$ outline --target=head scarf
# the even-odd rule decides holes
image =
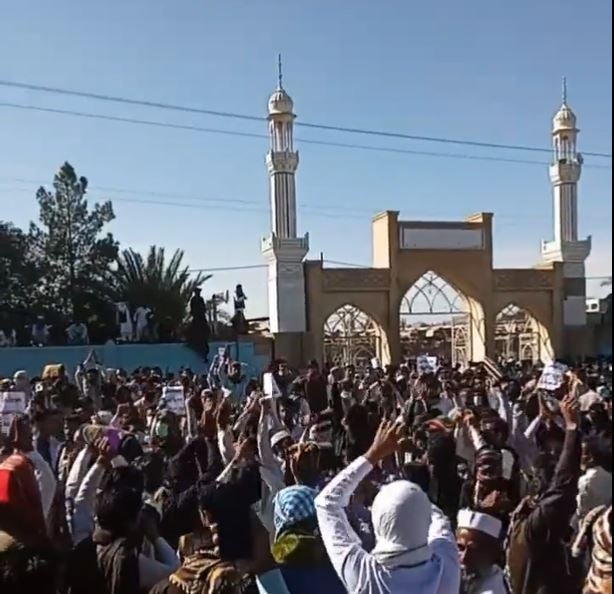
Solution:
[[[431,522],[432,506],[427,496],[418,485],[407,481],[396,481],[383,487],[375,498],[372,509],[372,517],[376,540],[376,546],[372,553],[378,562],[389,569],[418,566],[428,561],[432,555],[428,542],[428,535]]]
[[[179,589],[182,593],[189,594],[241,594],[247,590],[247,581],[232,563],[221,561],[216,555],[209,551],[200,550],[193,555],[185,559],[183,565],[169,578],[169,582]]]
[[[15,454],[10,456],[0,464],[0,525],[4,531],[19,541],[27,541],[27,543],[40,543],[46,541],[46,528],[39,489],[35,477],[33,468],[29,460],[21,454]]]
[[[316,491],[310,487],[304,486],[292,486],[279,491],[274,500],[274,521],[276,537],[296,525],[307,520],[316,517],[315,501]]]
[[[603,506],[594,509],[584,518],[572,550],[575,557],[580,558],[585,554],[587,548],[590,548],[591,566],[584,587],[583,594],[610,594],[612,590],[612,532],[611,523],[612,507],[607,508]]]

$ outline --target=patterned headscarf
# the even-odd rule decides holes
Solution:
[[[593,542],[591,567],[585,585],[584,594],[611,594],[612,590],[612,529],[611,525],[612,507],[610,506],[595,522],[593,530]]]
[[[295,525],[308,519],[316,517],[315,501],[316,491],[310,487],[302,486],[292,486],[279,491],[274,500],[274,523],[277,538],[282,533]]]
[[[18,540],[39,543],[46,540],[46,528],[40,495],[33,468],[29,460],[23,454],[14,454],[5,459],[0,466],[0,524],[5,532],[10,534]]]
[[[222,561],[211,551],[200,550],[184,560],[183,565],[173,574],[169,578],[169,582],[179,589],[183,594],[242,594],[247,591],[249,580],[238,571],[234,564]]]

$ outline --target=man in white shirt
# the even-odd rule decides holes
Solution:
[[[612,493],[613,493],[611,468],[612,462],[612,446],[611,441],[601,436],[595,436],[583,443],[583,449],[582,466],[584,473],[580,478],[578,484],[577,507],[577,516],[580,521],[594,508],[612,503]]]
[[[496,563],[502,552],[501,542],[502,530],[502,525],[501,521],[489,515],[466,509],[459,512],[458,521],[457,539],[463,573],[463,585],[461,589],[461,594],[510,594],[502,569]]]
[[[357,459],[332,480],[316,499],[317,514],[321,535],[332,564],[348,592],[364,594],[458,594],[460,586],[460,567],[455,539],[447,520],[440,510],[431,505],[426,494],[416,485],[408,481],[397,481],[383,487],[373,503],[372,516],[377,545],[371,554],[364,550],[360,540],[351,527],[345,512],[352,495],[359,485],[381,461],[397,452],[405,428],[400,424],[384,421],[380,427],[373,444],[365,456]]]
[[[134,316],[134,320],[136,328],[136,338],[138,342],[144,342],[148,337],[148,331],[149,317],[152,312],[150,308],[146,306],[139,306],[136,310]]]

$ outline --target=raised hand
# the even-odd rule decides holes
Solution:
[[[400,450],[400,442],[405,436],[406,426],[402,423],[398,423],[384,420],[380,425],[372,445],[369,449],[365,456],[374,466],[382,460]]]
[[[572,394],[568,394],[561,403],[560,408],[565,422],[566,430],[574,431],[577,430],[580,424],[580,408],[578,400]]]

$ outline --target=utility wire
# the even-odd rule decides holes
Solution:
[[[108,102],[118,103],[213,116],[251,121],[266,121],[265,117],[172,104],[154,101],[140,100],[118,96],[94,93],[21,82],[0,80],[0,86],[38,92],[64,95]],[[346,133],[426,142],[520,151],[546,153],[551,153],[550,148],[489,142],[411,134],[325,124],[297,121],[295,125],[301,127]],[[586,151],[584,155],[611,159],[612,155],[607,153]]]
[[[119,197],[113,197],[112,202],[124,202],[159,206],[213,210],[225,212],[250,212],[259,214],[268,213],[268,205],[264,209],[262,201],[228,198],[206,198],[151,191],[91,185],[88,190],[98,192],[112,192],[122,194],[135,195],[154,196],[156,199],[143,199]],[[340,204],[336,206],[304,203],[299,203],[300,212],[305,216],[324,217],[329,218],[338,214],[347,219],[366,221],[374,215],[376,209],[358,209],[351,205]],[[497,214],[496,221],[506,221],[506,225],[521,225],[526,226],[526,217],[515,215]],[[450,217],[449,212],[432,213],[414,213],[414,217],[424,220],[439,220],[443,217]],[[45,181],[8,177],[0,179],[18,183],[29,184],[37,186],[45,185]],[[0,187],[0,193],[23,192],[21,193],[34,191],[27,188],[17,187]],[[239,204],[239,207],[232,207],[231,204]],[[176,197],[179,201],[169,200]],[[184,200],[192,203],[180,202]],[[213,206],[208,205],[213,202]]]
[[[213,272],[232,271],[267,268],[268,266],[265,264],[255,264],[253,265],[244,265],[224,267],[204,268],[193,268],[188,270],[188,272],[193,273],[206,273]]]
[[[363,264],[352,263],[340,261],[324,259],[323,261],[324,263],[340,265],[341,266],[348,266],[348,267],[361,269],[372,268],[371,266]],[[613,275],[607,275],[605,276],[586,276],[585,279],[588,280],[611,280]]]
[[[8,102],[0,102],[0,107],[49,113],[92,119],[164,128],[258,139],[268,139],[268,135],[262,134],[245,132],[198,126],[132,118],[72,110],[44,107],[33,105]],[[299,138],[294,139],[300,144],[308,144],[371,151],[443,158],[510,163],[545,166],[550,164],[546,161],[542,161],[460,153],[437,152],[368,145]],[[605,169],[612,169],[609,165],[584,164],[586,168]]]

